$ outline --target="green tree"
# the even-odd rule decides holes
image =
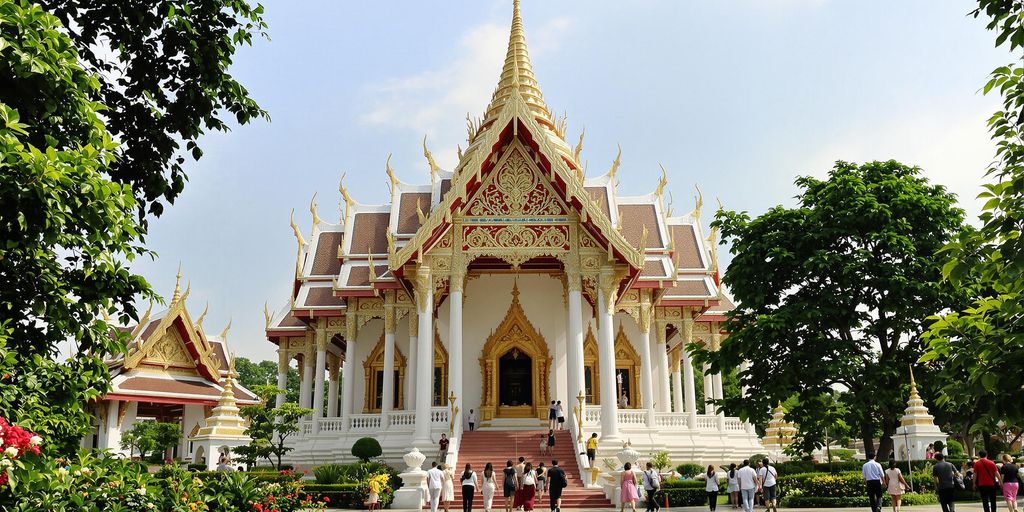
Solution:
[[[942,273],[950,282],[971,291],[973,303],[936,318],[926,336],[930,350],[922,359],[942,368],[943,384],[939,405],[954,410],[972,409],[980,414],[976,424],[968,427],[971,435],[964,437],[969,452],[973,450],[973,432],[981,432],[986,443],[990,443],[992,429],[1000,423],[1018,427],[1024,424],[1024,404],[1019,400],[1024,378],[1018,369],[1024,366],[1024,243],[1024,142],[1021,138],[1021,125],[1024,121],[1024,68],[1017,63],[996,68],[982,90],[987,94],[995,92],[1003,97],[1002,107],[989,118],[988,127],[996,147],[994,160],[987,170],[988,182],[979,197],[985,200],[978,230],[964,230],[959,238],[943,249],[948,260]],[[980,0],[973,16],[989,18],[987,28],[996,32],[996,46],[1008,45],[1012,53],[1024,49],[1024,3],[1000,0]]]
[[[892,450],[892,437],[906,400],[907,367],[924,352],[919,337],[926,318],[952,302],[950,289],[941,285],[941,262],[935,253],[961,228],[963,213],[954,206],[955,198],[941,186],[928,184],[917,169],[892,161],[857,165],[839,161],[824,180],[803,176],[795,181],[801,189],[796,208],[777,206],[753,220],[745,213],[720,210],[712,224],[722,230],[722,243],[730,243],[734,258],[723,279],[740,303],[725,324],[729,334],[717,352],[707,352],[696,346],[698,364],[710,362],[714,370],[736,367],[748,360],[751,366],[740,374],[741,383],[752,390],[746,399],[726,398],[725,406],[756,422],[765,422],[775,402],[796,396],[797,402],[787,417],[801,425],[814,425],[822,398],[838,387],[849,391],[845,405],[868,451],[874,448],[873,437],[881,435],[878,453],[884,457]]]
[[[116,148],[97,113],[103,106],[89,99],[98,91],[99,81],[77,65],[79,56],[57,19],[27,1],[0,0],[0,205],[0,274],[4,284],[0,288],[0,409],[7,418],[45,437],[49,448],[69,452],[89,430],[90,417],[85,404],[106,392],[109,375],[102,356],[124,349],[122,336],[110,336],[110,324],[102,318],[108,313],[125,322],[137,316],[133,303],[137,294],[152,298],[147,282],[127,269],[125,263],[148,253],[141,245],[145,231],[135,216],[138,205],[129,186],[112,182],[103,176],[116,157]],[[70,340],[75,357],[58,361],[58,347]]]
[[[237,123],[245,124],[256,118],[270,118],[250,96],[246,88],[228,72],[238,46],[252,44],[253,35],[266,36],[262,5],[253,6],[244,0],[39,0],[40,4],[63,22],[87,69],[100,78],[98,99],[109,108],[104,114],[108,130],[120,144],[117,160],[105,171],[115,181],[133,186],[139,206],[158,216],[163,210],[161,198],[171,203],[183,189],[187,177],[183,167],[185,160],[181,147],[197,161],[203,154],[197,142],[206,130],[228,131],[229,127],[220,116],[229,112]],[[33,111],[30,118],[43,120],[45,111]]]
[[[257,363],[243,357],[236,357],[235,361],[239,382],[248,389],[253,389],[257,386],[276,384],[277,378],[277,363],[272,361],[261,361]],[[289,368],[287,382],[286,402],[298,402],[299,397],[300,382],[297,369]]]
[[[282,457],[294,449],[287,445],[287,439],[299,431],[299,421],[314,411],[310,409],[301,407],[292,402],[286,402],[280,407],[269,408],[266,404],[274,400],[279,390],[275,386],[259,385],[251,389],[261,398],[262,404],[241,407],[241,415],[250,421],[245,433],[252,439],[249,445],[236,448],[235,450],[247,464],[255,464],[258,460],[265,459],[279,469],[282,465]]]
[[[130,429],[122,433],[121,442],[121,448],[128,450],[130,456],[136,449],[141,459],[145,460],[147,455],[155,455],[162,451],[169,450],[180,442],[182,435],[180,424],[146,421],[135,423]]]

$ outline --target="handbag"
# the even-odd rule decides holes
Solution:
[[[962,476],[959,472],[954,470],[954,474],[953,479],[955,488],[959,490],[965,490],[965,485],[964,480]]]

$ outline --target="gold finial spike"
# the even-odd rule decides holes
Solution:
[[[190,279],[187,283],[185,291],[183,293],[180,298],[180,301],[184,302],[190,294],[191,284]]]
[[[221,339],[225,340],[227,339],[227,335],[232,325],[233,319],[229,317],[229,321],[228,324],[227,324],[219,335]]]
[[[513,303],[517,303],[519,302],[519,298],[520,292],[518,288],[518,278],[515,278],[514,281],[513,287],[511,293],[513,299]]]
[[[386,230],[385,234],[387,239],[388,249],[389,256],[394,254],[396,249],[395,240],[394,234],[389,226]]]
[[[417,198],[416,206],[416,210],[419,224],[422,226],[426,220],[426,216],[421,207],[420,200],[421,199]]]
[[[172,296],[172,304],[177,302],[180,298],[180,290],[181,268],[181,263],[179,260],[179,265],[177,270],[175,286]]]
[[[667,184],[668,180],[667,175],[667,171],[663,165],[659,162],[659,166],[662,172],[662,176],[659,180],[655,193],[659,197],[663,195],[664,189]]]
[[[910,375],[910,396],[911,400],[919,399],[919,396],[913,372],[913,368],[912,365],[909,365]]]
[[[697,196],[695,198],[695,207],[690,213],[690,217],[696,220],[700,219],[703,201],[702,193],[698,185],[694,185],[697,192]]]
[[[724,210],[724,206],[720,198],[716,197],[716,201],[718,205],[718,210]]]
[[[236,358],[234,352],[230,352],[228,375],[229,383],[230,385],[230,379],[235,379],[238,375],[235,365]]]
[[[457,144],[457,157],[460,163],[463,157],[463,151],[460,144]]]
[[[310,206],[309,208],[312,215],[314,229],[321,221],[320,217],[318,216],[317,205],[316,201],[317,193],[314,193],[311,199]]]
[[[265,329],[269,329],[271,320],[271,314],[268,308],[268,304],[265,300],[265,302],[263,310],[265,321]]]
[[[646,243],[649,235],[649,231],[646,225],[644,225],[642,230],[638,248],[643,252],[646,248]]]
[[[343,173],[339,181],[339,191],[345,203],[344,216],[346,219],[348,216],[348,214],[354,202],[348,192],[344,185],[344,180],[347,173]]]
[[[518,0],[513,1],[513,13],[508,46],[505,60],[498,84],[484,117],[486,121],[493,120],[512,96],[516,94],[520,95],[526,103],[532,113],[542,118],[546,119],[551,117],[550,111],[544,101],[543,96],[533,71],[527,46],[524,26],[520,10],[520,4]]]
[[[431,175],[431,179],[432,185],[436,180],[437,175],[440,170],[440,166],[436,162],[432,154],[428,148],[427,143],[427,137],[428,136],[424,135],[423,142],[423,155],[427,160]]]
[[[612,164],[611,168],[608,172],[608,174],[613,180],[615,177],[618,169],[621,163],[621,153],[622,155],[621,146],[622,145],[618,145],[618,150],[617,155],[615,159]]]
[[[583,148],[583,144],[585,133],[585,127],[582,128],[579,138],[578,143],[574,149],[574,158],[577,163],[579,163],[579,159]]]
[[[290,224],[298,243],[300,248],[306,245],[306,242],[297,224],[296,225],[294,214],[295,214],[294,207],[291,211],[290,220]]]
[[[376,267],[373,256],[372,252],[372,248],[369,244],[367,248],[368,262],[368,278],[371,284],[376,282]]]
[[[674,197],[672,191],[669,191],[669,203],[666,214],[667,217],[671,217],[673,213]]]
[[[140,319],[139,322],[131,334],[131,338],[133,338],[141,332],[143,328],[148,322],[152,312],[153,305],[153,301],[151,299],[146,310],[143,315]]]
[[[199,326],[202,327],[203,322],[208,312],[208,308],[209,306],[208,302],[207,302],[202,312],[199,316],[195,323]]]
[[[390,163],[392,157],[392,153],[389,153],[386,159],[386,174],[388,177],[390,190],[393,192],[398,183],[398,180],[392,167]]]

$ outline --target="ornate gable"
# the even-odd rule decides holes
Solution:
[[[182,368],[195,368],[195,364],[185,347],[185,343],[176,329],[169,329],[157,340],[152,340],[145,345],[142,364],[147,364],[161,366],[166,369],[171,366]]]
[[[541,176],[535,162],[529,157],[530,151],[517,141],[510,146],[499,161],[496,171],[489,174],[463,211],[469,216],[482,217],[504,217],[517,219],[533,216],[566,216],[569,210],[564,202],[556,195],[547,178]]]

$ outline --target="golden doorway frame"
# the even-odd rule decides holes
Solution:
[[[642,370],[640,358],[625,332],[621,323],[614,342],[616,374],[620,370],[628,370],[630,376],[629,381],[628,408],[639,408],[640,398],[639,386],[640,378],[639,372]],[[584,367],[589,369],[592,377],[592,400],[587,403],[593,405],[601,405],[599,352],[596,339],[592,329],[588,324],[588,330],[584,343]]]
[[[481,421],[486,421],[499,417],[535,417],[539,419],[546,419],[548,410],[549,394],[549,375],[552,359],[545,340],[527,318],[520,304],[518,287],[515,283],[512,290],[512,302],[503,320],[492,334],[488,337],[479,360],[481,369],[483,389],[480,411]],[[503,407],[498,403],[499,385],[499,359],[513,348],[531,358],[532,368],[532,405]]]

